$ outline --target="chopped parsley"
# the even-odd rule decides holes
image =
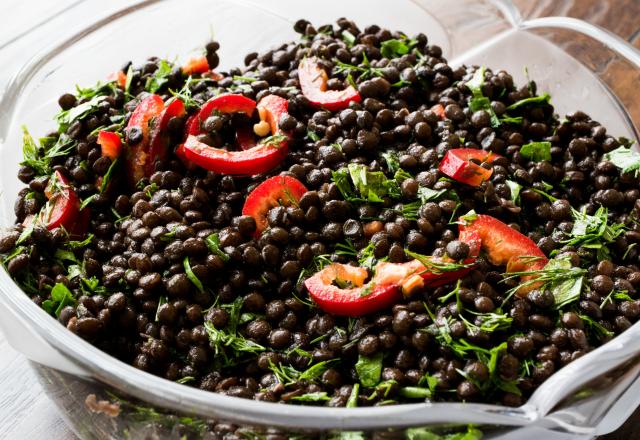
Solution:
[[[318,402],[327,401],[331,398],[326,394],[328,393],[323,391],[321,392],[314,392],[292,397],[292,400],[302,402]]]
[[[110,182],[112,181],[118,171],[120,167],[121,162],[121,158],[119,157],[111,163],[105,175],[103,177],[102,182],[100,188],[100,193],[104,193],[109,187]]]
[[[481,65],[475,72],[471,80],[467,81],[466,85],[472,93],[472,97],[469,102],[470,109],[474,112],[481,110],[485,110],[489,113],[492,127],[496,127],[500,126],[500,121],[491,106],[491,103],[489,99],[483,95],[482,88],[484,84],[485,67]]]
[[[399,198],[401,195],[400,188],[397,180],[393,179],[388,179],[382,171],[369,171],[365,165],[352,163],[348,167],[332,172],[332,179],[337,186],[345,200],[353,202],[372,202],[379,203],[384,201],[383,197],[388,196],[392,198]]]
[[[356,38],[352,33],[347,30],[343,30],[341,34],[342,38],[342,39],[347,45],[347,47],[352,48],[356,41]]]
[[[594,215],[588,215],[585,210],[579,211],[572,209],[572,213],[574,220],[574,224],[570,234],[570,238],[564,242],[571,246],[580,247],[595,250],[597,259],[600,261],[610,258],[610,252],[607,246],[614,242],[627,229],[625,225],[617,223],[610,225],[608,223],[608,209],[600,206]]]
[[[518,205],[520,200],[520,193],[522,189],[522,185],[521,185],[514,181],[509,180],[505,180],[505,184],[509,187],[511,196],[511,200],[514,204]]]
[[[65,135],[60,135],[58,139],[51,137],[40,138],[38,145],[28,131],[26,126],[22,126],[23,136],[23,160],[20,165],[30,166],[35,171],[37,175],[47,175],[52,172],[51,161],[56,158],[67,155],[74,147],[74,142]]]
[[[275,365],[270,361],[270,369],[276,377],[277,381],[285,386],[289,386],[303,380],[313,382],[320,378],[320,377],[329,367],[333,360],[326,361],[322,361],[312,365],[303,371],[299,371],[292,366],[279,364]]]
[[[530,97],[528,98],[522,99],[510,105],[506,109],[506,111],[512,111],[528,105],[537,104],[535,105],[549,104],[551,96],[547,93],[542,94],[544,95]]]
[[[165,84],[169,82],[169,78],[172,72],[173,67],[168,61],[164,60],[159,60],[158,67],[152,75],[147,78],[145,85],[145,90],[150,93],[155,93],[162,88]]]
[[[192,269],[190,263],[188,255],[187,257],[185,257],[183,261],[183,265],[185,270],[185,272],[188,278],[196,287],[200,292],[203,292],[204,290],[203,284],[195,274]]]
[[[358,401],[360,384],[359,383],[355,383],[352,388],[352,390],[346,404],[346,408],[354,408],[358,406]]]
[[[372,356],[366,356],[360,355],[356,364],[355,367],[360,383],[365,387],[370,388],[375,387],[380,381],[382,370],[383,352],[379,352]]]
[[[59,132],[61,133],[66,132],[71,124],[77,120],[81,120],[94,113],[98,108],[99,104],[106,100],[108,96],[100,95],[96,95],[89,100],[67,110],[62,111],[54,118],[59,125]]]
[[[55,314],[56,317],[59,317],[62,310],[68,305],[74,305],[76,302],[75,298],[71,291],[62,283],[56,283],[51,292],[51,299],[43,301],[42,308],[50,314]]]
[[[558,258],[549,260],[543,269],[519,272],[512,272],[508,274],[507,278],[526,276],[532,276],[532,278],[520,284],[509,291],[509,296],[516,292],[519,288],[541,283],[541,289],[549,289],[555,297],[555,309],[561,309],[565,306],[578,300],[582,290],[586,270],[573,266],[568,258]]]
[[[229,320],[225,329],[218,329],[209,321],[205,322],[204,326],[209,338],[210,344],[215,353],[216,361],[221,363],[222,367],[229,367],[239,364],[242,360],[242,355],[248,353],[258,353],[264,351],[265,347],[251,340],[245,338],[237,332],[240,321],[242,304],[243,302],[242,297],[230,304],[226,304],[221,307],[227,310],[229,314]]]
[[[229,261],[230,257],[220,248],[220,244],[219,237],[218,233],[211,233],[205,240],[206,244],[209,249],[213,254],[218,256],[222,258],[225,262]]]
[[[546,141],[541,142],[533,142],[523,145],[520,150],[520,154],[525,158],[536,162],[545,161],[551,161],[551,143]]]
[[[635,172],[637,177],[640,173],[640,153],[624,146],[621,146],[616,149],[607,153],[603,156],[605,160],[609,161],[622,170],[622,173],[626,173]]]
[[[412,45],[412,40],[402,39],[389,39],[381,43],[380,51],[382,56],[390,59],[399,57],[406,54],[411,50]]]

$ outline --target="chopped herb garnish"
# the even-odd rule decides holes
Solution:
[[[183,265],[185,270],[185,272],[188,278],[196,287],[200,292],[204,292],[204,288],[202,283],[194,273],[192,269],[190,263],[188,255],[187,257],[185,257],[183,261]]]
[[[89,233],[85,239],[81,241],[77,241],[73,240],[72,241],[68,241],[65,246],[70,249],[80,249],[85,247],[89,245],[93,240],[95,236],[91,233]]]
[[[94,194],[86,198],[82,201],[79,209],[81,211],[91,204],[93,201],[94,200],[99,197],[99,194]]]
[[[191,376],[186,376],[177,380],[176,383],[183,384],[185,384],[196,381],[195,377]]]
[[[356,371],[358,375],[359,381],[363,386],[368,388],[375,387],[380,381],[382,370],[383,352],[379,352],[372,356],[366,356],[360,355],[355,366]]]
[[[229,261],[230,257],[220,248],[220,244],[219,237],[218,233],[213,233],[206,237],[205,241],[209,249],[213,254],[218,256],[222,258],[225,262]]]
[[[595,250],[599,261],[605,260],[610,258],[610,253],[608,246],[616,241],[619,236],[627,229],[625,225],[616,223],[611,225],[608,224],[608,209],[600,206],[594,215],[588,215],[585,210],[579,211],[572,209],[572,213],[574,220],[574,224],[570,234],[571,238],[565,241],[567,245]]]
[[[227,309],[229,316],[229,320],[226,329],[216,329],[214,325],[209,321],[205,322],[204,326],[209,338],[210,344],[217,358],[223,360],[222,366],[227,367],[237,365],[241,360],[242,355],[248,353],[258,353],[266,350],[263,346],[251,340],[245,338],[236,331],[240,320],[243,298],[239,298],[233,303],[224,305],[221,307]]]
[[[59,125],[59,132],[61,133],[66,132],[71,124],[76,121],[83,119],[97,111],[99,104],[106,100],[108,96],[100,95],[96,95],[89,100],[67,110],[62,111],[54,118]]]
[[[526,276],[533,276],[530,280],[524,282],[509,291],[509,295],[514,294],[519,288],[541,283],[540,289],[548,289],[553,293],[555,300],[555,309],[561,309],[567,305],[579,299],[583,284],[584,276],[586,272],[584,269],[573,267],[568,258],[558,258],[549,260],[543,269],[520,272],[512,272],[508,274],[507,278]]]
[[[152,75],[147,78],[145,86],[145,90],[151,93],[155,93],[162,88],[165,84],[169,82],[169,78],[171,75],[173,67],[168,61],[164,60],[160,60],[158,63],[158,67]]]
[[[525,158],[531,160],[535,162],[546,161],[551,161],[551,155],[550,151],[551,147],[551,142],[543,141],[545,142],[533,142],[523,145],[520,150],[520,154]]]
[[[121,160],[118,156],[111,164],[105,175],[103,177],[102,182],[100,188],[100,193],[104,193],[109,187],[110,182],[115,176],[120,167]]]
[[[158,313],[160,309],[160,308],[163,304],[167,303],[167,297],[163,295],[159,297],[159,299],[157,308],[155,316],[155,321],[158,322],[159,320]]]
[[[603,157],[604,159],[613,163],[617,167],[621,169],[623,173],[635,172],[637,177],[640,173],[640,153],[624,146],[621,146],[616,149],[607,153]]]
[[[352,386],[352,390],[346,404],[346,408],[354,408],[358,406],[358,402],[360,383],[356,383]]]
[[[509,187],[511,195],[511,200],[514,204],[518,205],[520,200],[520,193],[522,189],[522,185],[514,181],[509,180],[505,180],[505,184]]]
[[[314,142],[316,142],[320,140],[320,136],[310,129],[307,132],[307,137]]]
[[[72,305],[76,303],[75,298],[69,289],[62,283],[56,283],[51,292],[51,299],[43,301],[42,308],[50,314],[55,314],[56,317],[59,317],[62,310],[68,305]]]
[[[512,111],[520,108],[526,106],[534,104],[540,105],[541,104],[549,104],[551,96],[547,93],[544,93],[543,95],[526,98],[518,101],[510,105],[506,109],[506,111]]]
[[[481,110],[484,110],[489,113],[492,127],[496,127],[500,126],[500,121],[491,106],[491,103],[489,99],[483,95],[482,88],[484,84],[485,67],[481,65],[475,72],[471,80],[467,81],[466,85],[472,93],[472,97],[469,102],[469,108],[474,112]]]
[[[389,39],[381,43],[380,51],[382,56],[390,59],[399,57],[406,54],[410,52],[410,46],[406,40],[394,39]]]
[[[399,394],[403,397],[413,399],[420,399],[431,398],[433,394],[431,390],[428,388],[410,386],[399,388]]]
[[[65,134],[60,135],[58,139],[51,137],[39,138],[39,145],[35,142],[33,138],[29,133],[26,126],[22,126],[23,136],[23,160],[20,165],[27,165],[34,169],[37,175],[46,175],[51,173],[51,161],[56,158],[67,155],[74,147],[74,142]]]
[[[356,37],[350,32],[347,30],[343,30],[341,35],[343,40],[347,45],[348,48],[353,47],[356,41]]]
[[[327,393],[323,391],[324,392],[314,392],[292,397],[292,400],[296,401],[305,402],[319,402],[331,400]]]
[[[303,371],[300,371],[289,365],[278,364],[277,366],[270,362],[270,368],[280,383],[286,386],[291,385],[299,381],[304,380],[313,382],[320,378],[321,375],[328,369],[330,364],[335,361],[330,360],[328,361],[322,361],[315,364]]]
[[[598,340],[609,337],[614,336],[614,332],[609,330],[597,321],[590,317],[583,314],[579,314],[579,316],[586,325],[589,332]]]

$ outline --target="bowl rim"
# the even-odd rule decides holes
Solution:
[[[640,352],[640,337],[634,345],[633,335],[640,334],[640,322],[635,324],[632,328],[553,374],[521,407],[515,408],[491,404],[442,402],[401,404],[383,407],[342,408],[314,407],[310,412],[309,407],[257,401],[210,392],[182,385],[137,369],[104,352],[66,329],[34,303],[4,270],[0,270],[0,303],[25,320],[60,355],[69,359],[89,376],[142,401],[170,410],[195,414],[207,418],[230,419],[245,423],[259,423],[288,427],[296,426],[302,429],[368,429],[415,426],[422,424],[445,423],[487,423],[508,426],[524,426],[542,418],[552,405],[542,397],[561,382],[587,371],[596,372],[588,366],[605,354],[629,359],[629,347],[635,347],[634,353]],[[31,57],[9,82],[0,108],[10,109],[38,70],[39,66],[87,35],[123,16],[160,3],[163,0],[142,0],[132,5],[119,9],[66,38],[52,49],[48,47]],[[485,0],[499,9],[517,30],[523,23],[515,6],[508,0]],[[12,112],[10,118],[0,117],[0,143],[5,139],[3,135],[11,124],[13,117]],[[282,18],[263,8],[263,12]],[[640,52],[628,45],[637,54],[640,60]],[[586,381],[576,382],[576,387]],[[419,0],[407,0],[415,3]]]

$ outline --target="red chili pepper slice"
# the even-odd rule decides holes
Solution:
[[[506,272],[522,272],[540,270],[547,264],[548,260],[543,252],[531,239],[492,216],[479,214],[475,216],[460,217],[459,222],[460,239],[466,241],[470,236],[480,237],[482,249],[486,251],[490,262],[495,265],[506,265]],[[534,283],[519,289],[519,293],[525,293],[537,287]],[[536,276],[521,276],[522,281],[529,280]]]
[[[305,281],[305,285],[311,297],[323,311],[337,315],[350,316],[360,316],[390,307],[401,299],[402,295],[397,284],[374,285],[371,281],[368,285],[363,284],[369,274],[365,268],[334,263],[326,267]],[[339,282],[351,285],[351,288],[341,288],[333,283]]]
[[[327,85],[328,77],[325,71],[319,66],[317,57],[304,58],[299,64],[298,69],[298,75],[302,93],[309,101],[312,105],[334,111],[346,108],[350,102],[360,102],[361,98],[360,94],[354,87],[350,85],[343,90],[327,90]]]
[[[432,106],[430,110],[434,112],[439,118],[441,120],[442,120],[446,119],[444,106],[440,104],[435,104],[437,105]]]
[[[147,176],[150,176],[155,170],[155,164],[158,160],[163,161],[168,157],[169,137],[166,132],[167,126],[170,120],[175,117],[183,117],[186,113],[184,104],[180,99],[175,99],[166,106],[153,125],[150,135],[150,140],[149,159],[147,162],[145,170]]]
[[[204,107],[188,128],[189,135],[184,145],[184,158],[210,171],[223,174],[236,175],[254,175],[264,173],[273,169],[285,158],[288,152],[288,140],[275,140],[268,143],[258,144],[254,147],[244,151],[232,151],[211,147],[198,141],[192,130],[199,130],[199,122],[205,109]],[[283,134],[277,124],[282,114],[287,112],[288,104],[287,100],[274,95],[269,95],[261,100],[257,107],[260,112],[261,118],[269,123],[273,134]],[[217,111],[238,112],[246,113],[250,107],[247,105],[243,107],[235,107],[228,103],[228,106],[218,106]],[[235,103],[242,102],[237,99],[238,95],[226,95],[228,99]],[[209,115],[214,108],[209,108],[205,118]]]
[[[473,186],[479,186],[485,181],[489,180],[492,174],[492,169],[486,169],[477,164],[470,162],[470,159],[475,159],[482,162],[491,163],[500,156],[494,153],[483,150],[463,148],[448,150],[438,168],[442,173],[457,181]]]
[[[186,128],[187,135],[196,135],[204,133],[202,125],[207,118],[215,111],[223,113],[242,113],[251,116],[256,108],[256,102],[240,94],[225,94],[214,97],[205,103],[195,117],[190,119]]]
[[[182,72],[187,75],[198,73],[204,73],[209,71],[209,64],[205,56],[200,56],[198,57],[194,57],[189,59],[182,67]]]
[[[45,191],[48,201],[41,215],[40,220],[51,230],[62,226],[69,230],[74,224],[78,217],[80,202],[77,195],[70,185],[68,180],[59,171],[55,171]]]
[[[157,124],[157,118],[164,109],[164,102],[160,96],[153,94],[143,99],[134,110],[127,126],[127,130],[136,127],[142,131],[143,139],[135,145],[130,145],[127,151],[127,156],[126,161],[129,183],[134,186],[147,175],[150,160],[149,147],[152,122]]]
[[[101,147],[102,155],[108,157],[113,161],[120,156],[122,149],[122,142],[120,137],[117,133],[113,132],[105,131],[100,131],[98,135],[97,142]]]
[[[127,77],[126,73],[121,70],[118,71],[113,73],[109,75],[108,74],[107,80],[110,81],[115,81],[121,89],[125,90]]]
[[[241,150],[248,150],[256,146],[257,143],[252,130],[248,127],[242,127],[236,130],[236,142]]]
[[[259,236],[264,229],[268,227],[267,216],[270,209],[279,206],[287,206],[296,205],[304,193],[308,191],[306,187],[297,179],[287,176],[275,176],[266,180],[257,186],[248,196],[244,204],[242,211],[242,215],[248,215],[254,218],[256,223],[256,228],[255,235]]]
[[[331,314],[350,316],[360,316],[387,308],[394,304],[401,299],[403,294],[407,296],[412,294],[417,289],[427,287],[435,287],[449,283],[461,278],[472,270],[479,246],[470,246],[472,250],[468,258],[463,262],[468,266],[454,271],[443,271],[438,269],[439,264],[444,263],[444,259],[433,257],[428,258],[434,265],[422,264],[430,262],[415,260],[405,263],[397,263],[379,262],[375,268],[375,275],[368,283],[364,284],[368,273],[366,269],[337,263],[328,266],[305,281],[305,285],[311,297],[322,310]],[[477,235],[470,234],[465,238],[473,243],[478,240]],[[349,288],[342,288],[335,283],[349,284]],[[474,254],[473,249],[477,250]]]

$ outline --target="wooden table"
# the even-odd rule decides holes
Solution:
[[[75,435],[68,429],[53,405],[44,394],[25,358],[12,349],[0,333],[0,401],[0,439],[61,440],[69,440],[76,439]],[[560,15],[570,16],[583,19],[609,29],[640,49],[640,0],[572,0],[568,1],[548,0],[514,0],[525,17]],[[614,433],[603,437],[599,440],[630,440],[640,438],[640,408],[624,426]],[[2,0],[5,6],[13,1],[17,4],[26,2]]]

